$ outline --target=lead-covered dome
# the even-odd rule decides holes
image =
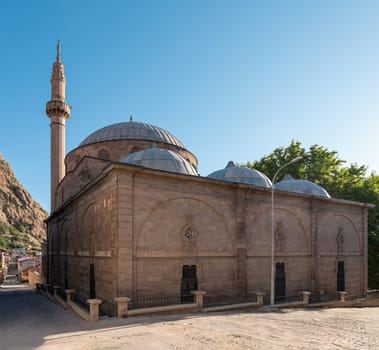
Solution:
[[[236,166],[231,160],[224,169],[218,170],[212,173],[207,176],[209,178],[227,181],[239,183],[251,184],[257,186],[271,188],[271,182],[267,176],[257,170],[244,167],[240,167]]]
[[[196,176],[198,175],[194,167],[180,155],[170,150],[152,147],[148,149],[143,150],[130,154],[126,157],[121,160],[121,162],[136,165],[142,166],[148,168],[159,170]]]
[[[106,141],[121,140],[143,140],[157,142],[162,142],[168,144],[174,145],[181,148],[185,148],[181,141],[177,139],[174,135],[163,129],[146,123],[131,121],[127,122],[121,122],[104,127],[96,131],[91,134],[81,142],[80,146]]]
[[[290,174],[286,174],[283,179],[283,180],[279,182],[274,185],[275,189],[283,190],[293,192],[305,194],[309,195],[313,195],[327,198],[331,198],[327,191],[322,187],[308,180],[304,180],[294,179]]]

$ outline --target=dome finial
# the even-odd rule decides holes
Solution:
[[[133,122],[133,116],[131,114],[130,118],[130,122]]]
[[[235,163],[233,161],[229,161],[227,164],[226,168],[228,168],[235,167]]]
[[[57,45],[57,51],[56,62],[60,62],[60,41],[58,38]]]
[[[285,174],[282,181],[291,181],[296,179],[289,173],[285,173]]]

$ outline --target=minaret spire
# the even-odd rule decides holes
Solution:
[[[64,74],[64,69],[63,65],[60,61],[60,42],[58,39],[57,48],[57,53],[56,60],[53,64],[51,79],[51,100],[46,105],[46,113],[51,121],[50,125],[51,133],[51,213],[58,207],[58,185],[65,175],[65,166],[64,162],[65,152],[65,123],[70,115],[70,109],[65,100],[65,88],[66,82]]]
[[[60,60],[60,41],[58,38],[57,45],[57,51],[56,62],[58,62],[59,64]]]

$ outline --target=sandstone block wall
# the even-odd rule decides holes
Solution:
[[[102,171],[102,175],[90,183],[85,191],[61,209],[59,213],[49,219],[48,258],[48,274],[50,283],[64,285],[74,289],[84,297],[89,297],[89,266],[93,263],[96,280],[96,297],[106,301],[102,307],[112,313],[114,306],[113,298],[124,295],[133,298],[149,296],[179,296],[183,265],[195,265],[199,289],[205,290],[208,295],[249,295],[258,290],[270,291],[271,251],[271,212],[270,191],[201,178],[171,174],[116,164]],[[286,295],[292,296],[303,290],[309,290],[316,294],[321,291],[332,293],[336,291],[338,261],[344,261],[346,290],[350,293],[359,293],[367,288],[367,208],[358,204],[290,194],[277,191],[275,203],[275,263],[284,263],[286,276]]]

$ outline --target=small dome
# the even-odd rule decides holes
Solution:
[[[286,174],[283,179],[283,180],[279,182],[274,185],[275,189],[305,194],[309,195],[313,195],[327,198],[331,198],[327,191],[322,187],[308,180],[304,180],[294,179],[290,174]]]
[[[260,172],[256,170],[245,167],[237,167],[231,160],[224,169],[219,170],[212,173],[207,176],[209,178],[227,181],[232,182],[250,184],[257,186],[271,188],[271,182],[267,176]]]
[[[180,155],[170,150],[156,148],[152,147],[147,149],[136,152],[130,154],[126,157],[121,160],[121,162],[136,165],[158,170],[162,170],[170,172],[185,174],[197,176],[198,175],[194,167]]]
[[[121,140],[144,140],[156,142],[161,142],[177,146],[181,148],[185,148],[181,141],[167,131],[158,127],[148,124],[139,122],[135,122],[131,120],[128,122],[123,122],[110,125],[102,128],[94,132],[81,142],[80,146],[106,141]]]

